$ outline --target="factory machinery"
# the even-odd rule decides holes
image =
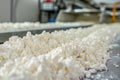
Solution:
[[[58,21],[68,22],[71,21],[90,21],[103,23],[118,22],[120,21],[119,16],[120,18],[120,11],[119,13],[120,8],[120,4],[119,0],[65,0],[65,1],[67,8],[66,10],[61,10],[57,18]]]

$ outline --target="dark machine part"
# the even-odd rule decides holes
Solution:
[[[64,0],[56,0],[55,4],[57,5],[58,9],[58,10],[65,9],[66,8]]]
[[[54,0],[56,1],[52,0],[54,1],[50,0],[52,1],[50,2],[41,1],[39,0],[39,21],[44,23],[48,22],[52,22],[52,19],[54,23],[58,14],[61,9],[65,9],[66,7],[64,1],[65,0]]]
[[[52,18],[54,14],[57,10],[57,8],[55,4],[55,1],[51,0],[42,0],[44,1],[39,0],[39,21],[43,23],[44,23],[48,22],[51,18],[51,16]]]

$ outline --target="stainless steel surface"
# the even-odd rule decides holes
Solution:
[[[120,0],[90,0],[93,1],[98,4],[102,3],[111,4]]]
[[[102,5],[104,6],[101,6],[100,10],[101,12],[99,22],[101,23],[105,22],[105,16],[106,12],[105,14],[106,6]]]
[[[100,11],[95,9],[89,9],[86,8],[82,9],[73,9],[72,11],[66,10],[64,10],[64,13],[74,13],[72,14],[77,13],[79,13],[77,14],[82,13],[100,13]]]
[[[92,0],[88,2],[90,3],[88,4],[90,4],[95,7],[100,8],[101,6],[101,4],[105,4],[106,6],[106,8],[112,9],[113,7],[113,5],[114,3],[120,1],[118,0]],[[117,6],[117,8],[120,8],[120,6]]]
[[[120,80],[120,33],[118,34],[117,35],[113,41],[112,46],[113,44],[113,49],[110,49],[109,51],[111,59],[109,61],[108,59],[107,66],[108,70],[106,71],[96,73],[98,74],[94,74],[93,73],[92,78],[89,79],[90,80]],[[88,80],[88,79],[85,78],[85,79],[82,80]]]

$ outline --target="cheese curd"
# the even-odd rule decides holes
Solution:
[[[53,49],[58,47],[62,45],[63,44],[68,43],[77,38],[83,39],[82,38],[87,36],[88,35],[93,31],[97,30],[98,29],[102,27],[95,26],[95,27],[84,29],[78,28],[80,29],[72,29],[64,31],[56,31],[51,33],[47,32],[44,32],[40,34],[32,35],[29,31],[23,38],[17,37],[19,36],[14,36],[9,39],[9,41],[6,41],[4,44],[0,45],[0,58],[1,60],[14,59],[14,58],[22,56],[22,57],[27,55],[28,54],[32,56],[35,55],[33,56],[38,56],[38,55],[47,53]],[[16,54],[17,53],[19,54]],[[7,56],[4,56],[5,55]]]
[[[109,25],[96,25],[90,28],[84,29],[72,29],[64,31],[57,31],[52,33],[44,32],[42,34],[32,35],[29,31],[26,36],[22,38],[15,36],[9,39],[9,41],[6,41],[4,44],[0,45],[0,61],[2,65],[0,65],[0,80],[80,80],[78,79],[85,77],[83,76],[90,77],[92,73],[96,73],[98,69],[99,70],[107,69],[106,66],[106,61],[110,58],[108,53],[107,52],[112,41],[114,37],[120,30],[118,24],[113,24]]]

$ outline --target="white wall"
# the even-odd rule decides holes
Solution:
[[[0,22],[6,22],[10,21],[10,0],[0,0]]]
[[[17,2],[16,11],[16,21],[20,22],[29,21],[38,21],[38,0],[15,0],[19,2]]]
[[[13,0],[16,1],[17,4],[15,8],[16,8],[16,11],[15,20],[18,22],[31,21],[29,22],[38,21],[38,0]],[[10,21],[10,1],[12,0],[0,0],[0,22],[6,22]]]

